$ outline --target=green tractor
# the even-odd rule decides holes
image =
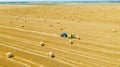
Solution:
[[[72,34],[68,35],[68,38],[72,38],[71,39],[75,38],[75,34],[74,33],[70,33]]]

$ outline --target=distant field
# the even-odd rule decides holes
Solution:
[[[86,1],[88,2],[84,1],[86,2],[82,1],[84,2],[75,1],[65,2],[63,1],[59,2],[55,1],[57,2],[51,2],[53,1],[49,2],[48,2],[44,1],[46,2],[0,2],[0,4],[9,4],[14,5],[12,4],[23,5],[120,5],[120,1],[117,1],[113,2],[115,1],[111,2],[113,1],[109,2],[92,2]]]
[[[94,6],[90,5],[85,5],[87,6],[79,5],[69,5],[63,4],[65,5],[55,5],[51,6],[47,5],[0,5],[0,67],[120,67],[120,6],[118,5],[103,5],[105,6],[97,5]],[[79,35],[80,39],[81,40],[75,39],[63,38],[59,36],[63,32],[67,32],[67,34],[74,33],[78,37]],[[11,52],[15,56],[11,58],[7,58],[6,53]],[[53,52],[54,52],[55,56],[54,58],[50,58],[48,53],[52,51]],[[41,41],[45,43],[45,46],[41,47],[40,44]],[[69,40],[73,40],[73,44],[69,44]]]

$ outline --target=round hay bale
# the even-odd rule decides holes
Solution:
[[[105,14],[104,14],[105,16],[107,15]]]
[[[10,23],[12,23],[11,21]]]
[[[44,23],[45,22],[48,20],[44,19]]]
[[[61,24],[59,22],[56,24]]]
[[[26,26],[23,25],[20,27],[24,28]]]
[[[21,16],[18,17],[21,18]]]
[[[68,43],[73,44],[73,41],[71,40],[68,41],[70,42]]]
[[[39,18],[39,16],[36,17]]]
[[[113,30],[113,32],[117,32],[117,30]]]
[[[27,22],[27,20],[24,21]]]
[[[44,46],[45,45],[44,42],[40,42],[40,46]]]
[[[50,28],[51,27],[54,25],[50,24]]]
[[[79,40],[80,40],[80,37],[76,38]]]
[[[65,16],[64,18],[66,18]]]
[[[10,52],[8,52],[7,54],[6,52],[6,56],[9,58],[13,57],[13,54]]]
[[[80,40],[80,37],[78,36],[75,37],[79,40]]]
[[[49,52],[49,56],[52,58],[55,57],[54,53],[53,52]]]
[[[15,19],[18,20],[18,18]]]
[[[60,30],[63,30],[62,26],[61,28],[60,26]]]

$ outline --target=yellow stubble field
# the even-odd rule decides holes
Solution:
[[[120,67],[120,6],[118,5],[66,5],[0,5],[0,67]],[[74,33],[75,33],[75,35],[80,37],[80,40],[76,39],[71,40],[75,43],[71,44],[70,45],[69,40],[71,39],[59,37],[62,32],[66,32],[67,34]],[[14,56],[15,57],[10,58],[6,57],[6,53],[11,51]],[[50,58],[48,53],[50,52],[54,52],[55,56],[54,58]],[[45,43],[45,46],[41,47],[39,43],[41,42],[41,41]]]

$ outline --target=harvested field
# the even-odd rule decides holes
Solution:
[[[120,67],[120,6],[118,5],[88,5],[50,5],[52,6],[46,5],[0,5],[0,67]],[[67,32],[67,34],[75,33],[76,36],[79,36],[79,39],[72,39],[73,43],[74,44],[70,44],[69,39],[60,37],[61,32]],[[9,52],[11,52],[14,56],[15,57],[8,58],[5,54]],[[55,57],[51,58],[49,55],[49,51],[54,53]],[[44,46],[40,47],[40,42],[44,43]]]

